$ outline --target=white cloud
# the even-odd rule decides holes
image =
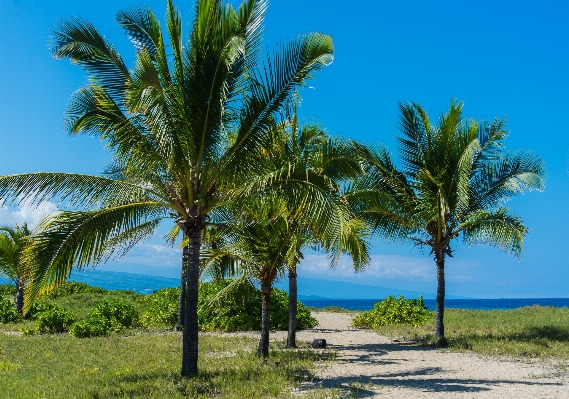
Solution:
[[[434,275],[434,268],[430,259],[423,259],[411,257],[388,255],[372,255],[370,263],[364,272],[357,274],[360,276],[366,276],[367,278],[390,279],[431,279]],[[328,259],[323,255],[308,255],[301,264],[303,274],[322,277],[330,273]],[[347,277],[354,276],[354,271],[353,264],[348,257],[342,257],[338,265],[334,271],[335,275]]]
[[[436,269],[432,257],[419,257],[395,255],[372,255],[369,266],[361,273],[354,273],[353,264],[347,255],[342,257],[336,269],[332,272],[328,261],[325,255],[307,255],[300,265],[300,272],[306,277],[342,279],[343,280],[357,281],[361,283],[370,283],[374,281],[396,280],[401,281],[434,281],[436,278]],[[473,266],[472,261],[452,259],[453,269]],[[464,282],[472,280],[472,276],[462,275],[453,276],[450,279],[457,281]]]
[[[23,223],[27,223],[28,228],[32,229],[36,227],[43,218],[48,215],[57,212],[57,206],[51,202],[45,202],[38,206],[29,201],[23,201],[16,207],[8,207],[1,203],[0,204],[0,225],[7,225],[9,226],[17,224],[21,226]]]
[[[127,255],[124,258],[120,259],[121,262],[130,263],[146,266],[159,267],[181,267],[182,255],[182,250],[177,247],[172,247],[168,245],[161,245],[145,243],[139,243],[129,251]]]

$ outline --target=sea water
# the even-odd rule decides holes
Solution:
[[[503,299],[451,299],[445,300],[445,308],[456,308],[476,310],[493,310],[500,309],[504,310],[536,305],[540,306],[569,307],[569,298],[505,298]],[[330,299],[328,300],[303,300],[302,302],[307,306],[315,308],[322,308],[332,306],[353,310],[366,311],[372,309],[375,303],[383,299]],[[436,303],[434,299],[424,299],[424,303],[427,308],[432,311],[436,309]]]
[[[110,290],[129,290],[144,294],[148,294],[165,287],[177,287],[181,284],[179,279],[109,271],[74,272],[70,280],[80,282]],[[569,298],[507,298],[503,299],[445,299],[445,308],[457,308],[478,310],[511,309],[536,305],[540,306],[569,307]],[[374,304],[384,298],[376,299],[304,299],[300,301],[309,307],[320,308],[334,306],[351,310],[367,311],[373,308]],[[434,299],[424,299],[424,304],[431,310],[435,310],[436,304]],[[0,277],[0,284],[9,284],[9,281]]]

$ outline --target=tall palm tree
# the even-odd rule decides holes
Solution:
[[[332,264],[336,263],[341,252],[350,251],[356,268],[362,268],[368,261],[367,248],[360,229],[361,223],[350,219],[351,215],[347,211],[346,205],[331,196],[335,204],[335,228],[330,230],[318,220],[314,220],[294,206],[290,207],[286,200],[287,196],[276,196],[268,194],[261,197],[249,198],[235,207],[226,209],[227,227],[219,229],[216,236],[211,239],[219,245],[205,252],[205,267],[215,270],[213,274],[232,275],[240,274],[244,277],[251,277],[260,283],[263,300],[262,307],[262,330],[257,352],[258,356],[268,357],[270,322],[270,297],[275,279],[297,265],[303,255],[300,251],[306,243],[318,243],[330,251]],[[229,265],[230,273],[225,273]],[[317,178],[311,182],[317,184]],[[328,189],[322,189],[323,194]]]
[[[276,170],[287,171],[293,170],[302,173],[311,172],[325,177],[327,185],[326,189],[331,196],[341,198],[341,186],[344,181],[358,177],[361,173],[361,168],[357,159],[354,155],[354,147],[344,140],[329,138],[318,124],[310,123],[299,125],[296,105],[289,125],[287,129],[280,129],[272,148],[270,157]],[[303,217],[288,222],[288,236],[296,247],[297,256],[291,259],[288,268],[289,296],[289,320],[287,340],[287,349],[296,347],[297,284],[297,267],[306,249],[319,247],[318,237],[311,230],[310,224]],[[352,256],[356,272],[368,262],[367,248],[364,241],[365,233],[360,221],[353,219],[346,224],[346,241],[336,241],[336,246],[329,246],[325,249],[332,255],[335,264],[340,252],[348,252]]]
[[[71,133],[84,133],[99,137],[115,153],[116,162],[104,177],[59,173],[39,173],[0,177],[0,196],[4,198],[33,198],[37,203],[51,198],[63,202],[71,209],[46,220],[30,255],[32,276],[26,292],[31,296],[62,283],[75,266],[94,265],[113,256],[122,255],[140,240],[153,234],[161,220],[169,219],[175,222],[170,238],[180,230],[188,241],[186,298],[183,339],[182,376],[197,374],[198,342],[197,306],[200,248],[209,213],[220,204],[231,201],[236,194],[233,190],[259,171],[250,164],[257,150],[268,138],[270,127],[279,120],[281,111],[297,88],[332,60],[333,45],[330,36],[318,33],[305,34],[277,48],[264,58],[260,52],[263,22],[267,5],[265,0],[244,0],[236,11],[230,4],[215,0],[199,0],[188,40],[183,39],[181,15],[168,0],[166,15],[166,35],[162,31],[158,19],[150,10],[137,8],[117,12],[116,19],[130,39],[136,51],[136,65],[129,71],[116,49],[88,22],[77,18],[61,21],[53,35],[53,51],[56,58],[67,58],[86,69],[90,83],[73,96],[69,107],[66,124]]]
[[[23,315],[24,295],[25,275],[23,253],[29,242],[31,234],[25,222],[21,227],[16,224],[15,227],[5,226],[0,226],[0,274],[14,283],[16,287],[15,304],[16,311]]]
[[[463,104],[453,100],[446,114],[442,116],[437,124],[432,124],[424,110],[416,103],[399,104],[401,115],[400,125],[402,136],[397,138],[402,169],[397,170],[386,149],[382,147],[374,149],[359,146],[367,175],[352,186],[349,197],[357,214],[368,222],[373,232],[384,238],[407,240],[416,245],[428,247],[434,256],[437,272],[436,321],[436,343],[444,347],[447,343],[444,334],[445,258],[452,255],[451,241],[460,237],[467,244],[489,244],[517,257],[521,256],[523,239],[528,231],[520,219],[504,206],[505,202],[526,190],[543,190],[544,165],[541,159],[526,149],[507,153],[502,144],[506,136],[503,121],[496,119],[492,122],[479,123],[462,117]]]

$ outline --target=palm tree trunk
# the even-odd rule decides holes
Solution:
[[[269,349],[269,342],[270,320],[270,303],[271,299],[270,296],[272,289],[272,282],[268,279],[262,279],[261,282],[261,289],[263,297],[262,308],[262,328],[261,335],[257,352],[257,357],[267,357]]]
[[[288,330],[287,343],[286,348],[296,348],[296,338],[297,316],[297,280],[296,267],[294,267],[289,270],[289,317]]]
[[[23,279],[19,278],[16,282],[16,290],[15,303],[15,307],[16,311],[22,315],[23,315],[24,293],[24,286]]]
[[[181,278],[180,293],[178,309],[178,319],[177,330],[182,330],[184,323],[184,319],[186,299],[187,270],[188,264],[188,260],[190,248],[189,249],[190,244],[189,243],[183,248],[182,261]]]
[[[448,344],[444,334],[444,309],[445,287],[444,265],[445,259],[444,248],[435,248],[434,252],[437,269],[437,285],[436,308],[436,323],[435,338],[437,346],[446,347]]]
[[[190,231],[189,240],[189,250],[187,266],[186,298],[184,320],[183,342],[182,365],[181,375],[187,377],[197,375],[198,371],[198,316],[197,312],[198,294],[199,272],[199,263],[202,227],[199,223],[195,223]]]

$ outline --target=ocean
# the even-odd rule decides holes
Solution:
[[[98,271],[76,272],[72,273],[71,281],[79,281],[90,285],[112,290],[131,290],[143,294],[151,293],[162,288],[179,286],[180,279],[119,272]],[[457,308],[478,310],[511,309],[536,305],[540,306],[569,307],[569,298],[507,298],[503,299],[445,299],[445,308]],[[301,302],[310,307],[319,308],[334,306],[352,310],[366,311],[372,309],[375,302],[382,300],[384,298],[372,299],[335,299],[317,298],[313,299],[301,298]],[[435,299],[424,299],[424,304],[431,310],[435,310]],[[0,277],[0,284],[6,284],[11,282]]]
[[[569,307],[569,298],[506,298],[502,299],[449,299],[445,300],[445,308],[456,308],[476,310],[500,310],[515,309],[528,306],[536,306]],[[350,310],[355,310],[366,311],[372,309],[375,302],[381,301],[381,299],[323,299],[321,300],[303,300],[302,302],[307,306],[315,308],[322,308],[332,306],[340,307]],[[434,299],[424,299],[424,303],[427,308],[432,311],[437,307]]]

